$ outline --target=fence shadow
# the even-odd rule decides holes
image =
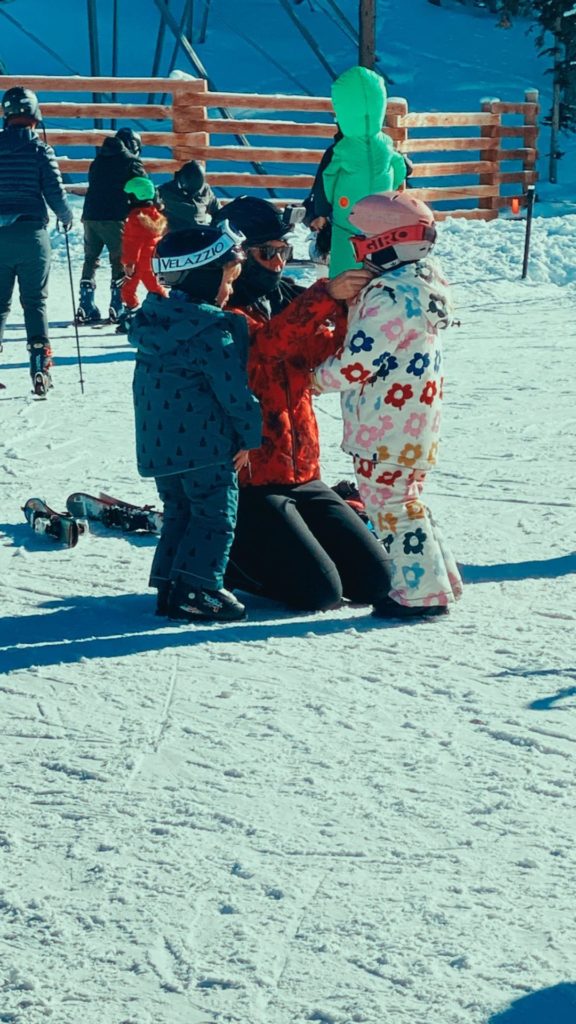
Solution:
[[[576,552],[566,555],[548,559],[489,565],[472,565],[460,564],[459,568],[465,583],[470,584],[490,582],[517,581],[529,579],[555,578],[576,573]]]
[[[526,995],[515,1001],[506,1009],[490,1017],[485,1024],[576,1024],[576,983],[561,983],[560,984]]]

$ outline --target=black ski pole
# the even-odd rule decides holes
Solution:
[[[521,278],[525,279],[527,275],[531,236],[532,221],[535,196],[535,185],[532,184],[527,187],[527,211],[523,262]]]
[[[76,319],[75,298],[75,294],[73,282],[71,258],[68,234],[63,228],[66,248],[70,284],[72,300],[73,320],[75,331],[79,372],[80,375],[79,380],[82,394],[84,394],[84,382],[82,370],[82,366],[79,333]]]

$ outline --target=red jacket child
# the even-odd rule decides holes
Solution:
[[[153,183],[148,178],[136,177],[127,182],[123,190],[131,196],[131,210],[125,222],[122,240],[122,262],[124,269],[125,279],[121,289],[121,297],[124,304],[129,309],[134,309],[138,306],[137,289],[141,282],[148,291],[165,296],[169,293],[158,281],[152,269],[151,260],[156,244],[165,232],[167,225],[166,219],[154,202],[155,190]]]

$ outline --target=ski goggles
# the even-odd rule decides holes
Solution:
[[[230,225],[228,221],[222,221],[221,226],[221,234],[217,240],[199,251],[176,255],[164,256],[155,255],[152,260],[152,267],[155,273],[159,275],[190,270],[216,262],[220,265],[230,262],[243,262],[246,258],[242,247],[245,237],[241,232],[236,232]]]
[[[291,258],[293,250],[292,245],[286,243],[276,246],[270,244],[256,245],[247,247],[248,251],[257,253],[263,261],[269,261],[277,257],[286,262]]]
[[[394,248],[399,244],[414,243],[425,241],[432,243],[436,240],[436,229],[434,225],[415,224],[391,229],[378,235],[369,237],[358,235],[350,238],[357,262],[367,261],[379,266],[378,254]]]

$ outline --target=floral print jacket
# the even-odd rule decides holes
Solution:
[[[441,333],[450,323],[452,311],[448,287],[435,260],[425,259],[395,269],[371,281],[363,290],[349,312],[346,341],[342,350],[325,360],[315,371],[320,391],[341,391],[344,432],[342,447],[346,452],[372,462],[391,463],[421,470],[429,469],[436,462],[440,427],[443,390]]]

